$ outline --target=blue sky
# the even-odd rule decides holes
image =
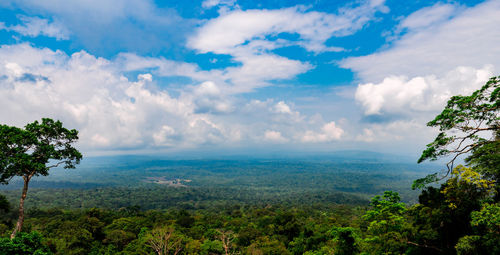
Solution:
[[[42,117],[60,118],[67,126],[81,130],[80,148],[88,154],[127,153],[184,153],[206,151],[214,153],[319,152],[350,149],[358,149],[416,155],[437,132],[424,124],[438,113],[451,95],[471,93],[498,72],[500,49],[500,1],[391,1],[377,0],[355,1],[252,1],[218,0],[193,1],[103,0],[98,1],[20,0],[0,2],[0,122],[20,126]]]

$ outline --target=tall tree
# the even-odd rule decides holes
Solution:
[[[47,176],[50,169],[61,165],[65,168],[74,168],[80,161],[83,155],[71,145],[78,140],[78,133],[75,129],[69,130],[63,127],[62,123],[48,118],[43,118],[41,122],[36,121],[25,126],[24,129],[12,126],[4,125],[0,125],[0,183],[7,184],[13,177],[18,176],[23,178],[24,184],[19,206],[19,217],[16,225],[11,235],[11,239],[15,237],[16,233],[21,231],[24,220],[24,204],[26,197],[30,180],[34,176]]]
[[[493,77],[481,88],[468,96],[460,95],[451,97],[444,109],[435,119],[427,123],[428,126],[435,127],[439,127],[440,132],[432,143],[428,144],[418,161],[420,163],[426,160],[436,160],[443,157],[451,157],[447,164],[447,171],[445,176],[452,172],[456,159],[463,155],[470,154],[465,160],[472,166],[476,166],[476,170],[487,177],[498,180],[500,173],[500,149],[500,109],[500,76]],[[415,181],[414,187],[421,187],[428,183],[438,180],[437,173]]]
[[[435,234],[420,235],[423,231],[417,231],[417,237],[421,242],[437,246],[443,253],[476,254],[495,253],[493,248],[498,246],[498,225],[492,228],[495,221],[488,222],[484,221],[483,213],[489,218],[500,218],[497,208],[500,197],[500,76],[493,77],[481,88],[468,96],[452,96],[443,111],[426,125],[439,128],[440,132],[432,143],[428,144],[418,161],[419,163],[426,160],[436,160],[443,157],[448,157],[446,175],[439,177],[437,173],[415,181],[413,187],[421,188],[431,182],[440,180],[451,174],[451,178],[441,185],[440,189],[429,187],[423,190],[419,200],[421,204],[414,211],[414,215],[417,219],[417,228],[434,230]],[[454,166],[456,161],[463,158],[469,167],[459,166]],[[476,219],[470,216],[477,215]],[[480,211],[481,207],[486,208]]]

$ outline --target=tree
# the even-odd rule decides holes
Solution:
[[[78,133],[75,129],[69,130],[63,127],[62,123],[48,118],[43,118],[41,122],[36,121],[25,126],[24,129],[12,126],[4,125],[0,125],[0,183],[7,184],[13,177],[18,176],[23,178],[24,184],[19,206],[19,217],[16,225],[11,235],[11,239],[15,237],[16,233],[21,231],[24,220],[24,203],[27,194],[29,182],[33,176],[47,176],[50,169],[61,165],[65,168],[75,168],[82,158],[82,154],[71,145],[78,140]]]
[[[233,248],[233,244],[235,237],[234,233],[231,231],[229,231],[221,230],[220,229],[216,231],[219,233],[218,237],[221,242],[223,246],[224,252],[225,255],[229,255],[234,253],[231,252]]]
[[[500,204],[485,204],[480,211],[471,212],[471,224],[475,231],[475,235],[468,235],[461,238],[460,239],[456,246],[457,254],[500,254],[500,246],[498,245],[500,242]]]
[[[481,209],[481,204],[484,199],[488,197],[491,192],[491,186],[484,180],[479,178],[479,174],[471,169],[461,166],[457,166],[453,171],[452,177],[450,178],[438,188],[430,186],[425,188],[419,196],[419,204],[415,205],[409,212],[413,222],[412,239],[413,243],[420,244],[413,250],[418,254],[423,253],[430,254],[454,254],[457,243],[462,237],[474,234],[471,224],[471,214]],[[471,238],[463,240],[460,246],[463,249],[466,240],[470,242]]]
[[[330,233],[334,236],[335,248],[335,254],[342,255],[353,255],[359,253],[359,249],[358,240],[359,238],[356,232],[356,229],[352,227],[334,227]]]
[[[437,181],[446,177],[451,173],[451,177],[438,189],[431,187],[423,190],[419,200],[421,204],[414,212],[418,219],[435,230],[437,235],[425,235],[432,238],[422,237],[424,243],[434,243],[449,253],[468,254],[483,254],[491,252],[498,253],[492,249],[498,245],[498,222],[494,220],[488,221],[483,219],[500,219],[500,214],[496,204],[491,204],[499,201],[500,181],[500,76],[493,77],[481,88],[468,96],[452,96],[443,111],[426,125],[439,128],[440,132],[432,143],[428,144],[418,161],[419,163],[428,160],[436,160],[443,157],[451,157],[447,164],[447,173],[439,179],[436,173],[415,181],[413,187],[421,188],[430,182]],[[469,168],[461,165],[454,167],[455,163],[461,156],[465,156],[464,160]]]
[[[149,246],[159,255],[164,255],[168,254],[173,253],[174,255],[179,253],[182,248],[181,244],[182,238],[175,234],[173,228],[165,227],[160,228],[156,228],[152,230],[150,234],[146,237],[148,241]]]
[[[389,191],[385,191],[383,197],[378,195],[373,197],[370,204],[371,204],[372,208],[366,212],[363,218],[368,224],[367,231],[366,230],[367,236],[363,241],[367,244],[365,250],[371,254],[404,254],[408,245],[413,243],[408,242],[407,233],[406,233],[409,228],[406,216],[407,209],[404,203],[400,202],[400,197],[397,192]]]
[[[477,166],[477,170],[486,177],[490,177],[497,180],[500,176],[500,117],[499,113],[500,109],[500,76],[493,77],[480,89],[474,92],[469,96],[463,96],[459,95],[451,97],[444,109],[435,119],[427,123],[428,126],[435,127],[439,127],[440,132],[432,143],[428,144],[418,161],[420,163],[426,160],[436,160],[443,157],[451,156],[451,159],[446,163],[447,171],[445,177],[454,170],[454,163],[460,156],[471,153],[465,160],[472,166]],[[414,183],[414,187],[422,187],[431,182],[439,180],[437,173],[418,180]]]
[[[29,233],[19,233],[16,237],[12,239],[4,238],[0,238],[0,255],[51,255],[52,253],[49,249],[43,242],[43,238],[40,233],[36,232]]]

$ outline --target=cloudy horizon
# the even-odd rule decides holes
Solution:
[[[22,0],[0,2],[0,124],[21,126],[43,117],[60,119],[66,127],[80,130],[78,146],[85,154],[100,155],[112,153],[179,153],[207,151],[214,153],[237,152],[243,154],[262,153],[321,152],[343,150],[367,150],[416,156],[435,135],[437,131],[425,126],[439,112],[451,95],[469,94],[483,85],[492,76],[499,74],[500,57],[500,1],[430,1],[411,3],[379,0],[349,1],[333,4],[328,1],[270,1],[257,4],[251,1],[209,0],[186,3],[162,3],[151,0],[51,1]]]

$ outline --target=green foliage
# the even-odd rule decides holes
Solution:
[[[44,176],[48,175],[49,169],[62,165],[66,168],[75,168],[75,165],[79,163],[82,157],[81,153],[71,145],[78,139],[78,132],[75,130],[69,130],[63,127],[61,121],[54,121],[48,118],[43,118],[41,124],[37,121],[26,125],[24,129],[4,125],[0,125],[0,184],[7,184],[14,176],[21,176],[24,182],[19,208],[19,218],[11,237],[13,239],[17,232],[22,230],[24,219],[24,202],[27,195],[28,185],[32,177],[41,175]]]
[[[473,152],[467,159],[473,165],[487,166],[480,169],[486,173],[491,171],[498,173],[498,165],[491,165],[499,160],[498,151],[491,156],[487,155],[491,150],[492,142],[498,149],[498,135],[500,131],[500,119],[499,115],[500,105],[500,76],[498,77],[493,77],[480,89],[474,92],[469,96],[463,96],[459,95],[451,97],[443,111],[432,120],[426,124],[432,127],[439,127],[440,132],[432,143],[428,144],[418,161],[419,163],[428,160],[434,160],[446,156],[452,156],[452,159],[447,163],[448,169],[448,173],[454,168],[453,164],[457,157],[466,153]],[[428,181],[434,181],[434,178],[419,179],[415,186],[421,186],[421,183]],[[486,139],[488,133],[492,133],[491,139]],[[488,166],[492,166],[495,168],[489,168]]]
[[[363,242],[367,243],[363,249],[371,254],[403,254],[407,247],[407,241],[406,232],[408,228],[405,214],[407,210],[405,204],[400,202],[400,198],[398,193],[391,191],[385,191],[383,197],[375,196],[371,201],[372,209],[368,210],[363,217],[368,223],[367,235]]]
[[[410,189],[411,181],[425,173],[429,173],[434,166],[398,163],[330,162],[283,160],[232,160],[228,162],[216,160],[192,160],[188,161],[172,160],[153,161],[145,159],[133,160],[113,157],[109,159],[88,158],[78,166],[78,171],[66,171],[62,169],[53,169],[48,177],[33,179],[30,183],[30,193],[26,202],[26,209],[35,207],[46,209],[55,207],[70,209],[107,208],[120,209],[138,205],[142,210],[155,209],[180,208],[188,210],[225,208],[234,204],[264,206],[268,204],[291,206],[327,206],[333,204],[368,205],[370,197],[389,189],[397,191],[405,202],[417,202],[418,192]],[[22,188],[22,179],[12,179],[8,186],[0,186],[0,194],[5,194],[10,201],[18,201],[18,189]],[[171,179],[179,178],[193,180],[185,187],[176,187],[146,182],[148,177]]]
[[[222,242],[218,240],[206,240],[201,244],[200,248],[201,250],[201,254],[205,255],[216,254],[223,254],[224,251],[223,248]]]
[[[43,242],[43,237],[37,232],[33,232],[29,233],[19,232],[13,239],[7,238],[0,238],[0,255],[48,255],[52,254],[48,248]]]
[[[395,183],[401,184],[404,180],[400,173],[406,168],[394,163],[392,172],[383,164],[343,164],[265,161],[175,161],[148,163],[141,162],[133,167],[125,163],[110,171],[96,167],[93,177],[97,186],[85,186],[83,190],[67,189],[39,189],[33,197],[32,204],[67,209],[31,209],[26,224],[31,233],[20,233],[13,239],[0,238],[0,254],[162,254],[258,254],[300,254],[315,255],[340,254],[500,254],[500,207],[498,194],[499,158],[498,105],[500,77],[494,77],[481,89],[468,96],[456,96],[451,98],[443,112],[427,124],[441,128],[441,132],[423,153],[419,162],[452,155],[451,165],[458,155],[470,153],[466,159],[469,167],[459,166],[451,170],[451,177],[439,186],[424,187],[440,179],[436,173],[413,183],[415,188],[423,188],[417,204],[407,208],[398,192],[388,191],[371,199],[371,206],[367,208],[364,198]],[[45,165],[53,159],[70,168],[81,160],[79,152],[70,148],[70,143],[77,139],[76,132],[63,129],[60,122],[43,119],[41,123],[35,122],[22,129],[0,125],[0,133],[10,138],[0,141],[0,166],[2,182],[7,183],[13,176],[27,172],[14,172],[14,166],[29,166],[36,170],[35,175],[46,175],[50,166]],[[152,178],[169,179],[175,178],[190,179],[189,187],[168,188],[157,184],[144,182]],[[75,138],[66,141],[68,147],[50,147],[50,141],[69,137]],[[483,131],[493,132],[494,136],[488,140],[478,134]],[[8,208],[6,201],[0,195],[0,210]],[[4,232],[6,224],[0,224],[0,231]],[[114,180],[111,185],[100,179]],[[111,209],[88,208],[94,206]],[[345,194],[354,191],[356,195]]]
[[[422,189],[427,185],[434,182],[438,182],[439,180],[438,175],[437,173],[433,173],[426,176],[427,177],[417,179],[413,182],[412,187],[413,190],[418,189]]]
[[[485,204],[480,211],[472,212],[472,220],[471,222],[472,226],[484,226],[488,232],[500,234],[500,204]]]
[[[494,141],[490,141],[481,146],[477,147],[473,149],[471,154],[465,160],[469,166],[473,167],[476,171],[482,174],[486,179],[495,180],[497,183],[500,182],[500,133],[497,133],[497,137]]]
[[[0,125],[0,183],[6,184],[13,176],[36,176],[40,175],[47,176],[50,168],[60,165],[62,165],[66,168],[74,168],[80,161],[82,157],[80,152],[70,145],[78,139],[78,132],[75,130],[69,130],[63,127],[61,122],[46,118],[43,118],[41,122],[36,121],[26,125],[24,129],[5,125]],[[48,165],[49,162],[54,163],[54,165]]]
[[[453,96],[444,109],[435,119],[429,122],[427,126],[438,127],[441,131],[432,143],[428,144],[418,162],[429,160],[436,160],[442,157],[451,156],[451,160],[447,164],[448,171],[446,177],[451,171],[451,177],[439,188],[429,187],[423,190],[419,198],[420,203],[412,208],[409,213],[412,217],[414,230],[411,244],[416,246],[412,249],[418,253],[429,252],[433,254],[500,254],[498,246],[500,242],[500,210],[498,206],[500,187],[500,76],[491,78],[481,89],[474,92],[469,96]],[[414,181],[413,188],[421,188],[430,183],[440,180],[436,173]],[[460,165],[454,168],[455,160],[462,155],[466,156],[465,160],[469,167]]]
[[[459,246],[466,250],[467,245],[466,240],[470,244],[471,239],[458,240],[463,237],[474,234],[474,230],[470,224],[471,218],[471,214],[481,208],[481,201],[488,197],[488,187],[484,187],[481,182],[475,182],[482,179],[474,179],[478,176],[471,169],[459,166],[452,178],[448,179],[439,189],[434,187],[428,187],[424,189],[419,197],[419,204],[411,208],[409,212],[413,222],[412,238],[413,242],[420,245],[415,247],[416,252],[434,252],[431,254],[437,254],[448,253],[453,254],[459,242],[462,242]]]
[[[336,227],[332,229],[331,233],[334,237],[333,242],[334,240],[335,246],[335,255],[349,255],[358,254],[359,250],[359,237],[355,228],[349,227]]]
[[[190,211],[189,216],[194,220],[191,224],[182,226],[178,218],[187,215],[183,210],[151,211],[138,211],[134,216],[123,210],[89,209],[85,210],[63,211],[54,209],[33,211],[26,222],[27,228],[38,231],[45,236],[47,246],[56,254],[157,254],[156,250],[170,251],[169,255],[180,248],[179,254],[224,254],[224,243],[229,245],[231,254],[303,254],[307,252],[315,252],[312,254],[329,254],[343,250],[348,254],[350,248],[356,249],[357,245],[352,243],[351,236],[358,240],[361,232],[354,227],[350,228],[342,227],[337,224],[350,224],[356,225],[355,220],[363,213],[363,209],[349,206],[333,206],[329,211],[322,211],[314,208],[280,207],[234,207],[230,210],[221,210],[214,212],[207,210]]]
[[[456,250],[458,255],[475,255],[486,254],[480,249],[478,249],[479,247],[481,237],[476,235],[471,235],[473,236],[465,236],[459,239],[458,243],[455,247]]]
[[[500,254],[500,246],[498,245],[500,242],[500,204],[489,204],[485,203],[480,211],[474,211],[471,215],[471,224],[474,229],[474,235],[465,236],[460,239],[456,247],[458,254],[484,254],[488,253],[493,254]]]

